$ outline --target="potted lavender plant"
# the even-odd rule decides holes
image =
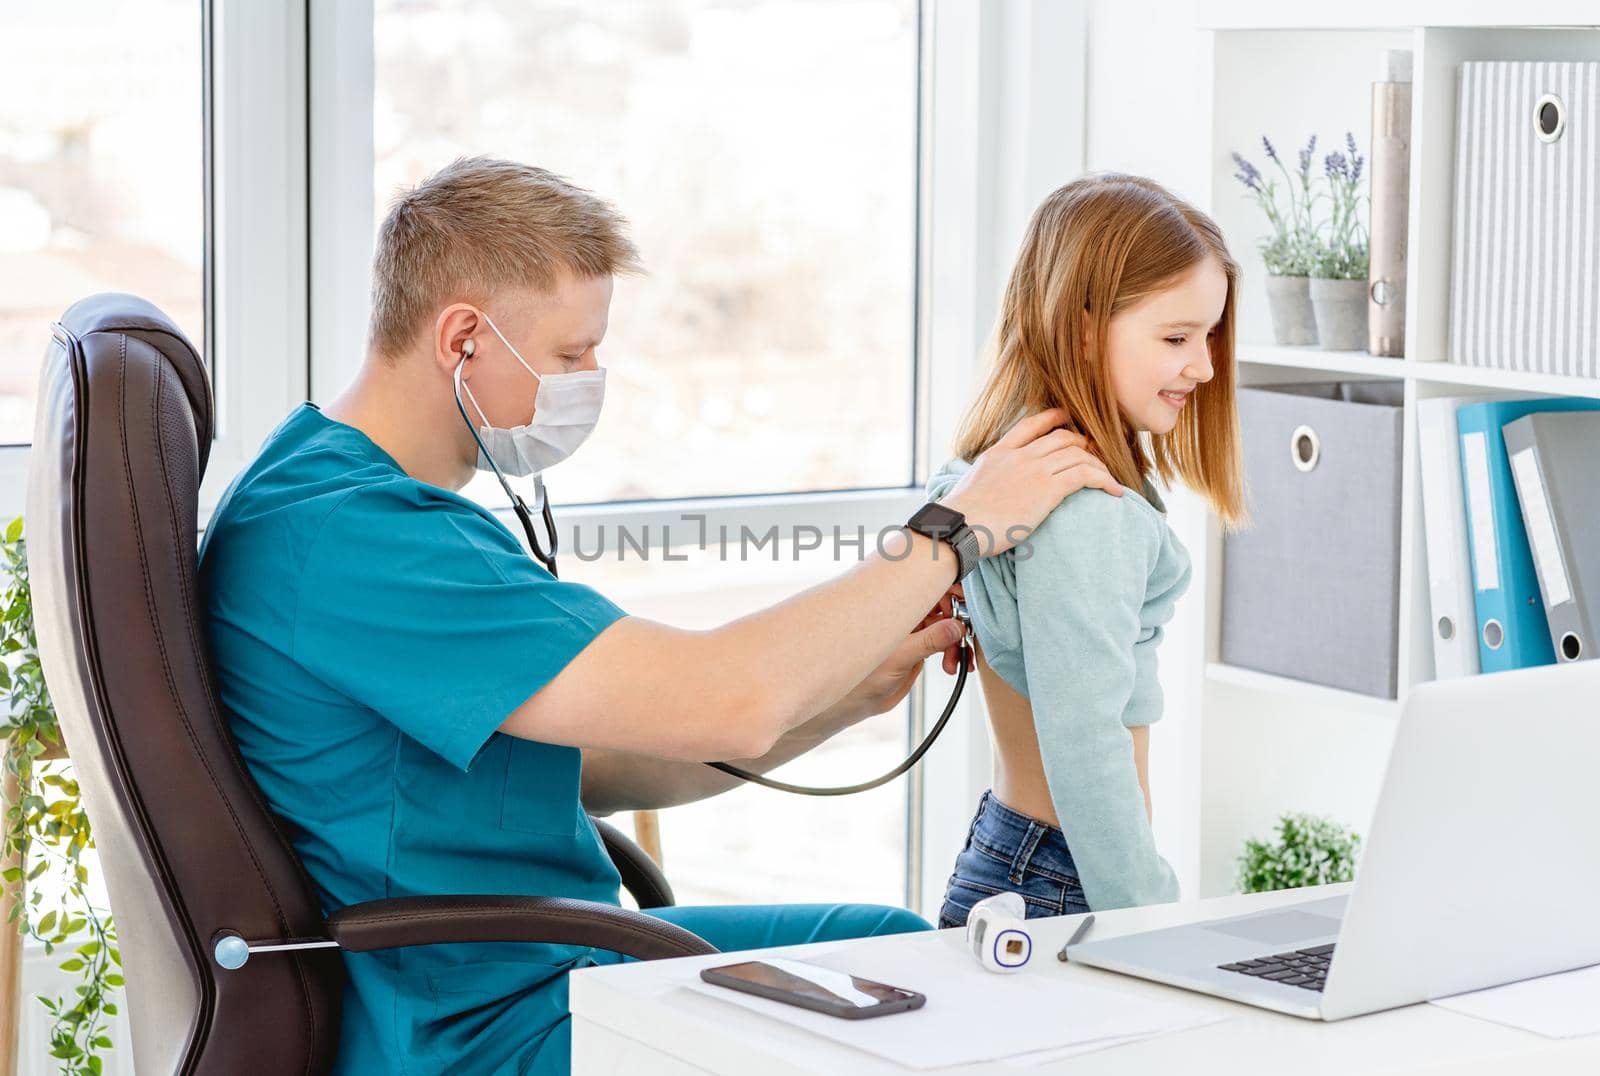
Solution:
[[[1329,190],[1331,214],[1324,231],[1317,236],[1310,283],[1310,294],[1316,320],[1318,337],[1324,348],[1364,352],[1368,345],[1368,306],[1369,242],[1364,211],[1370,198],[1361,192],[1364,160],[1358,153],[1353,134],[1347,132],[1345,145],[1348,153],[1334,152],[1324,157],[1324,174]]]
[[[1289,203],[1286,211],[1281,204],[1277,178],[1265,178],[1253,164],[1236,151],[1231,155],[1239,170],[1235,175],[1265,214],[1272,231],[1257,244],[1267,271],[1266,287],[1276,343],[1287,345],[1311,345],[1319,342],[1309,291],[1309,279],[1317,243],[1312,208],[1316,198],[1312,189],[1311,163],[1316,141],[1314,134],[1299,154],[1297,172],[1291,173],[1266,137],[1262,137],[1263,150],[1281,174]]]

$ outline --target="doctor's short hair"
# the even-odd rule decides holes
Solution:
[[[457,159],[412,188],[398,193],[379,229],[374,253],[369,348],[391,360],[403,354],[440,308],[456,301],[480,303],[506,287],[552,288],[564,270],[580,276],[611,276],[641,271],[637,249],[626,234],[626,221],[608,202],[543,168],[481,156]]]
[[[1170,486],[1178,478],[1208,501],[1230,530],[1247,522],[1236,392],[1235,333],[1239,268],[1214,220],[1151,179],[1118,171],[1084,174],[1048,195],[1030,218],[988,348],[988,369],[978,395],[958,427],[953,450],[969,462],[992,445],[1022,416],[1050,407],[1062,407],[1119,484],[1137,491],[1152,472]],[[1207,257],[1218,263],[1228,281],[1224,310],[1209,345],[1215,377],[1198,386],[1171,433],[1146,436],[1131,428],[1122,416],[1113,392],[1107,354],[1099,343],[1108,340],[1111,318],[1144,298],[1167,288]]]

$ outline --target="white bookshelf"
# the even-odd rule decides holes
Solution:
[[[1208,662],[1204,670],[1208,684],[1228,685],[1305,704],[1313,711],[1328,707],[1360,712],[1377,717],[1392,719],[1398,716],[1400,707],[1399,700],[1380,698],[1217,662]]]
[[[1272,0],[1198,0],[1195,6],[1198,27],[1210,30],[1298,29],[1343,31],[1367,29],[1396,29],[1408,31],[1415,27],[1572,27],[1600,25],[1600,14],[1591,0],[1526,0],[1508,3],[1504,0],[1342,0],[1337,4],[1298,4]]]
[[[1240,347],[1238,358],[1250,384],[1283,379],[1285,371],[1304,371],[1316,374],[1317,378],[1409,380],[1440,388],[1442,394],[1481,389],[1491,392],[1519,392],[1554,395],[1600,396],[1600,379],[1584,378],[1471,367],[1445,362],[1427,362],[1371,356],[1365,352],[1332,351],[1309,347],[1270,345],[1248,345]]]
[[[1192,845],[1186,891],[1208,897],[1231,888],[1234,860],[1247,835],[1264,835],[1283,810],[1314,810],[1366,833],[1395,725],[1409,689],[1434,677],[1416,440],[1416,403],[1433,396],[1600,395],[1600,378],[1577,378],[1458,366],[1447,362],[1455,140],[1456,82],[1463,59],[1600,60],[1600,4],[1561,2],[1348,2],[1336,8],[1237,0],[1199,3],[1197,21],[1212,39],[1209,212],[1217,219],[1245,273],[1240,297],[1237,351],[1242,385],[1366,379],[1399,381],[1404,387],[1398,676],[1399,699],[1380,699],[1221,664],[1219,657],[1222,537],[1213,519],[1182,535],[1196,553],[1196,593],[1204,595],[1203,660],[1190,663],[1191,708],[1184,801]],[[1314,167],[1352,131],[1370,163],[1370,90],[1384,49],[1407,48],[1414,53],[1406,357],[1273,345],[1257,239],[1266,224],[1235,178],[1230,151],[1238,150],[1267,172],[1260,136],[1267,133],[1290,167],[1309,133],[1319,134]]]

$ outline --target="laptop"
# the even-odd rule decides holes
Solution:
[[[1600,660],[1419,684],[1405,702],[1354,886],[1345,897],[1315,899],[1246,915],[1082,943],[1067,949],[1069,960],[1307,1018],[1335,1020],[1600,963],[1600,699]]]

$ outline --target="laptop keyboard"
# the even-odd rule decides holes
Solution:
[[[1234,963],[1219,965],[1220,969],[1319,992],[1323,990],[1335,945],[1327,944],[1310,948]]]

